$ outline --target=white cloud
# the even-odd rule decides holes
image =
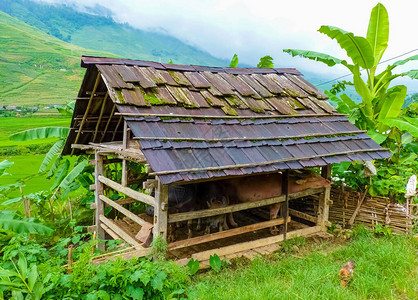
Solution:
[[[378,1],[353,0],[349,1],[333,0],[295,0],[291,1],[275,0],[202,0],[198,1],[184,0],[145,1],[141,0],[43,0],[48,2],[75,3],[81,6],[99,4],[112,11],[116,21],[125,22],[139,29],[163,31],[177,38],[207,51],[214,56],[230,59],[234,53],[238,54],[240,61],[254,66],[260,57],[268,54],[274,57],[276,65],[283,67],[294,67],[304,69],[315,69],[315,72],[329,73],[335,75],[346,71],[342,68],[330,68],[302,59],[296,59],[282,53],[282,48],[292,48],[307,49],[326,53],[345,59],[345,54],[334,41],[316,31],[322,25],[333,25],[365,37],[370,11]],[[417,0],[381,0],[388,10],[390,21],[390,37],[389,46],[383,59],[387,59],[418,48],[418,40],[416,36],[416,15],[418,4]],[[418,68],[418,63],[410,63],[407,68]]]

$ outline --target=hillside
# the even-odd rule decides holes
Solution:
[[[110,52],[126,58],[149,60],[161,62],[167,62],[171,59],[177,64],[190,64],[220,66],[228,65],[229,61],[218,59],[203,51],[188,45],[173,37],[156,32],[151,32],[135,29],[129,25],[116,23],[110,16],[109,12],[104,8],[98,5],[90,9],[89,13],[80,12],[70,5],[53,5],[25,0],[0,0],[0,10],[64,41],[86,48]]]
[[[7,105],[11,104],[18,105],[53,104],[71,101],[77,94],[84,71],[80,66],[80,58],[82,54],[89,55],[97,55],[116,56],[109,53],[84,49],[64,42],[4,13],[0,12],[0,105]]]

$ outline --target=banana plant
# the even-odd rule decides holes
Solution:
[[[388,45],[389,35],[389,21],[387,9],[379,2],[372,10],[370,17],[366,38],[333,26],[321,26],[318,31],[335,40],[342,49],[346,51],[349,61],[337,58],[327,54],[307,50],[285,49],[283,51],[290,54],[294,57],[298,56],[324,63],[329,66],[343,65],[352,73],[354,86],[357,92],[362,98],[362,102],[357,104],[344,93],[340,95],[326,92],[332,101],[337,104],[339,112],[349,113],[349,120],[356,124],[360,129],[367,130],[369,135],[379,143],[383,143],[390,134],[386,133],[390,130],[392,134],[397,132],[401,133],[407,131],[417,139],[418,125],[405,117],[401,116],[401,109],[406,97],[407,89],[404,85],[397,85],[389,88],[392,81],[397,77],[407,76],[413,79],[418,79],[418,70],[411,70],[406,72],[394,74],[393,69],[410,61],[418,60],[418,55],[412,56],[389,65],[381,72],[377,74],[377,68]],[[366,71],[367,75],[366,81],[361,75],[362,70]]]
[[[69,159],[62,156],[61,153],[68,135],[70,128],[66,127],[42,127],[40,128],[35,128],[23,131],[10,135],[9,139],[16,141],[23,141],[53,137],[59,138],[49,150],[44,159],[38,171],[40,173],[46,172],[49,165],[50,167],[47,174],[47,178],[54,176],[54,182],[50,189],[51,195],[49,198],[50,213],[52,221],[54,222],[54,214],[53,203],[55,199],[62,197],[79,188],[82,184],[76,182],[76,178],[81,176],[87,165],[87,160],[83,157],[79,158],[72,167]],[[56,107],[62,115],[72,115],[75,102],[71,102],[63,107]]]

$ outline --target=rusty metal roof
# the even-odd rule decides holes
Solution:
[[[151,167],[165,184],[186,181],[203,180],[215,177],[271,172],[279,170],[321,166],[342,161],[369,160],[388,157],[389,153],[360,131],[326,101],[327,96],[304,79],[296,69],[228,68],[176,65],[134,60],[94,57],[82,57],[82,64],[87,70],[76,104],[71,131],[63,153],[71,153],[71,143],[105,142],[122,139],[123,119],[127,123]]]

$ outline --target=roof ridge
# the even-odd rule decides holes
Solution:
[[[127,65],[143,67],[153,67],[156,69],[162,70],[190,72],[203,72],[205,71],[218,73],[221,72],[232,74],[270,74],[268,73],[302,75],[304,75],[295,68],[261,68],[251,67],[245,68],[239,67],[235,68],[229,67],[218,67],[208,66],[192,65],[170,64],[162,63],[151,61],[120,58],[89,56],[83,55],[81,59],[81,67],[87,68],[90,65]]]

